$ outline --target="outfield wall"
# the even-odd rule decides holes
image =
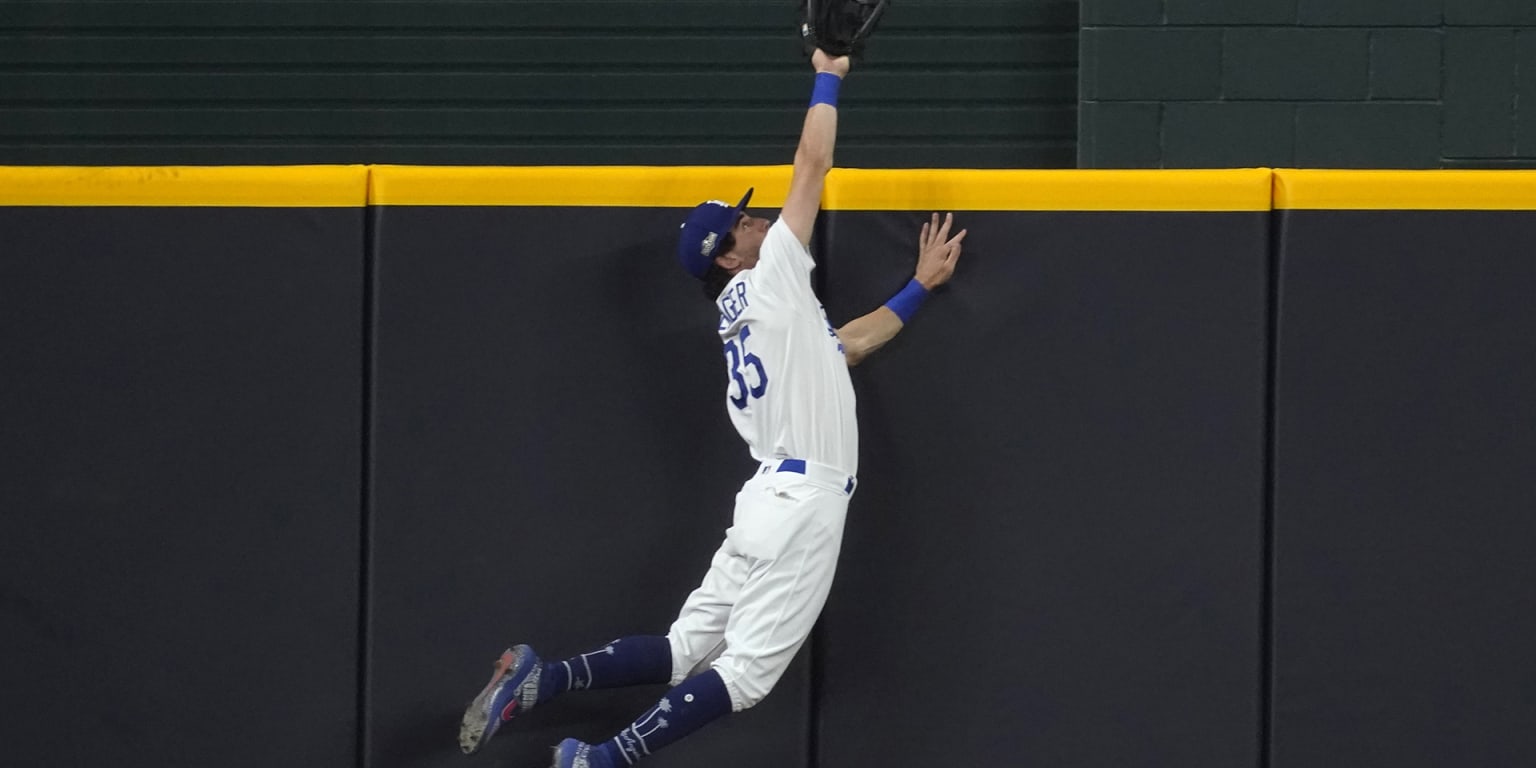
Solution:
[[[930,211],[953,211],[970,233],[958,272],[897,339],[855,372],[863,450],[838,581],[813,640],[769,700],[653,758],[654,765],[1013,764],[1251,766],[1512,764],[1533,754],[1529,606],[1536,595],[1536,475],[1536,328],[1535,177],[1519,172],[1145,171],[836,171],[814,239],[817,288],[835,324],[876,307],[910,276],[918,227]],[[9,417],[0,438],[0,615],[6,626],[0,737],[16,765],[53,765],[63,743],[78,760],[133,765],[459,765],[455,721],[500,646],[520,640],[562,657],[626,633],[662,633],[728,526],[732,493],[753,467],[722,409],[713,308],[672,258],[677,223],[692,204],[754,188],[759,213],[783,204],[790,168],[485,168],[318,166],[251,168],[0,168],[0,387]],[[561,736],[604,737],[661,693],[654,688],[577,694],[526,717],[489,749],[497,764],[536,764]],[[106,690],[112,706],[79,707],[80,691]]]

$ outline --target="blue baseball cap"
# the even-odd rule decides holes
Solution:
[[[681,226],[678,247],[678,258],[684,268],[691,274],[700,279],[704,278],[715,258],[720,240],[733,229],[740,213],[748,203],[754,190],[750,187],[739,203],[733,207],[723,201],[713,200],[702,203],[695,207]]]

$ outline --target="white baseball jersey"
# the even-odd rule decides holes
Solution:
[[[772,225],[764,238],[757,266],[736,274],[716,300],[721,313],[719,333],[724,345],[727,379],[727,412],[756,460],[794,458],[817,462],[857,475],[858,450],[855,397],[841,344],[811,286],[810,275],[815,266],[812,257],[781,218]]]

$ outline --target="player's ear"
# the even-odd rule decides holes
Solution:
[[[729,272],[733,272],[741,267],[742,263],[741,257],[732,250],[732,251],[714,256],[714,263]]]

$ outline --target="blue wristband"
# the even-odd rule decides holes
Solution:
[[[921,306],[930,293],[919,281],[914,278],[899,292],[889,300],[884,305],[895,313],[904,323],[908,323],[917,310]]]
[[[841,78],[834,74],[827,72],[819,72],[816,76],[813,92],[810,103],[810,108],[820,104],[827,104],[835,108],[837,107],[838,95],[841,82]]]

